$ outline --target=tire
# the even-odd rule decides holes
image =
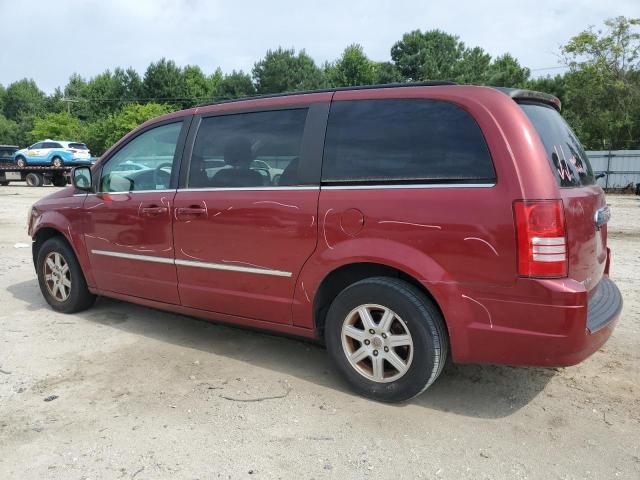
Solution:
[[[63,313],[75,313],[86,309],[92,306],[96,298],[88,289],[84,275],[73,251],[67,242],[60,237],[53,237],[43,243],[37,253],[36,260],[36,267],[40,289],[47,303],[56,311]],[[55,287],[56,279],[63,278],[67,282],[57,281],[63,284],[61,289]],[[62,259],[59,263],[56,258]],[[66,271],[63,265],[67,266]],[[53,262],[53,266],[49,261]]]
[[[25,157],[19,157],[16,159],[16,163],[19,168],[24,168],[26,165],[26,160],[23,158]]]
[[[31,172],[26,175],[25,180],[27,186],[34,187],[39,187],[43,185],[44,183],[44,177],[40,174]]]
[[[62,159],[58,156],[56,156],[52,158],[51,164],[53,167],[60,168],[62,167],[64,163]]]
[[[344,289],[333,301],[328,311],[325,326],[325,341],[332,360],[340,372],[354,389],[363,396],[383,402],[397,402],[409,399],[421,393],[433,383],[442,371],[448,354],[448,338],[442,317],[434,303],[413,285],[398,279],[386,277],[372,277],[357,282]],[[369,312],[368,322],[375,334],[370,334],[363,321],[362,308]],[[382,327],[385,318],[391,319],[387,328]],[[347,354],[353,354],[354,363],[348,359]],[[382,368],[374,369],[374,362]],[[403,366],[397,369],[393,364]]]
[[[10,182],[2,181],[1,183],[0,181],[0,186],[8,186]]]
[[[67,179],[62,175],[57,175],[57,174],[52,177],[51,182],[54,186],[59,187],[65,187],[67,184]]]

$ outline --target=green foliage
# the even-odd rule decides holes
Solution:
[[[250,76],[241,71],[236,72],[235,70],[230,74],[225,76],[219,81],[214,94],[214,100],[227,100],[255,95],[256,91]]]
[[[636,148],[640,146],[640,28],[640,19],[628,19],[621,16],[605,21],[605,30],[595,30],[591,27],[575,36],[562,48],[563,58],[570,71],[565,76],[565,95],[566,115],[576,130],[578,135],[588,148],[611,149]]]
[[[4,115],[0,114],[0,144],[21,145],[23,144],[18,136],[20,136],[19,125],[14,121],[7,119]]]
[[[455,79],[456,75],[456,65],[462,59],[465,49],[464,43],[460,41],[458,37],[439,30],[424,31],[416,30],[409,33],[404,34],[402,39],[394,44],[391,50],[391,57],[405,78],[410,81]]]
[[[405,81],[400,71],[393,63],[389,62],[379,62],[374,64],[374,78],[375,76],[374,84],[384,84],[399,83]]]
[[[358,44],[352,44],[345,49],[339,59],[332,65],[326,66],[325,71],[326,77],[329,85],[333,87],[341,87],[365,85],[375,83],[376,77],[376,67],[375,63],[368,59],[363,50],[362,46]]]
[[[526,83],[530,75],[530,71],[527,67],[522,67],[516,59],[508,53],[496,58],[487,69],[484,83],[494,86],[507,87],[523,87]]]
[[[174,61],[163,58],[160,61],[150,64],[145,73],[143,83],[143,88],[144,96],[147,100],[152,102],[181,103],[185,98],[185,84],[181,69],[176,65]]]
[[[30,144],[47,138],[51,139],[75,141],[82,141],[85,135],[86,129],[79,119],[66,112],[48,113],[34,120],[33,127],[28,133],[27,139]]]
[[[19,122],[31,115],[40,115],[44,112],[45,94],[38,87],[34,80],[30,79],[23,79],[9,85],[4,94],[4,100],[3,113],[9,119]]]
[[[322,73],[313,60],[302,49],[296,56],[295,49],[284,49],[280,47],[275,50],[268,50],[264,58],[255,64],[252,72],[257,93],[264,94],[316,89],[322,86]]]
[[[145,104],[131,104],[124,107],[120,110],[89,124],[87,128],[86,141],[93,155],[97,155],[101,154],[113,144],[128,132],[150,119],[175,110],[176,109],[166,104],[149,103]]]

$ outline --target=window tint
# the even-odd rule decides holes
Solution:
[[[40,142],[35,144],[30,147],[32,149],[39,149],[43,148],[43,142]]]
[[[209,117],[202,120],[194,145],[188,179],[188,188],[281,186],[298,184],[298,168],[302,139],[307,113],[307,109],[285,110],[248,113]]]
[[[14,149],[4,149],[0,148],[0,158],[5,159],[13,158],[12,157],[16,150]]]
[[[160,126],[144,132],[133,139],[111,157],[103,168],[100,181],[100,192],[120,192],[146,190],[160,190],[169,188],[170,181],[176,147],[183,122],[178,122]]]
[[[61,144],[54,142],[47,142],[44,144],[44,148],[48,148],[57,149],[63,148]]]
[[[369,100],[365,101],[340,101],[332,103],[326,137],[322,176],[324,182],[430,182],[459,182],[464,183],[493,182],[496,178],[489,152],[481,130],[471,116],[460,108],[448,102],[425,100]]]
[[[555,109],[549,106],[538,104],[520,104],[522,108],[536,130],[545,147],[550,165],[558,183],[562,187],[569,187],[594,184],[595,180],[590,162],[579,141],[567,123]]]

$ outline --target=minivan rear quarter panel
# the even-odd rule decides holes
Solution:
[[[559,192],[536,133],[517,104],[507,96],[490,88],[458,86],[454,88],[440,87],[339,91],[334,94],[333,101],[380,99],[430,99],[451,102],[467,111],[480,126],[491,153],[496,174],[495,184],[471,186],[456,184],[439,185],[322,186],[318,212],[319,224],[318,247],[301,272],[293,308],[294,326],[313,327],[313,295],[328,273],[344,265],[356,262],[379,263],[395,268],[419,280],[434,298],[443,311],[450,334],[453,360],[460,362],[485,362],[546,364],[544,351],[534,352],[525,358],[518,353],[528,342],[560,339],[546,347],[560,351],[562,340],[585,328],[586,312],[586,291],[581,283],[568,279],[561,283],[518,277],[516,267],[516,242],[512,205],[513,199],[559,199]],[[353,222],[354,214],[363,227],[356,233],[344,223]]]

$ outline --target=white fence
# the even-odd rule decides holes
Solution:
[[[623,188],[633,183],[634,189],[636,184],[640,183],[640,150],[617,150],[615,151],[588,151],[586,152],[595,173],[607,173],[605,177],[598,179],[597,183],[604,188]]]

